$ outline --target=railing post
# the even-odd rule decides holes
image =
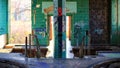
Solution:
[[[27,37],[25,37],[25,57],[29,57],[27,55]]]
[[[31,36],[33,35],[29,34],[29,57],[31,57]]]
[[[79,47],[79,58],[83,58],[84,56],[84,43],[85,37],[83,37],[82,42],[82,43]]]

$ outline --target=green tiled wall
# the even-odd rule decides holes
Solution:
[[[88,24],[89,20],[89,0],[66,0],[66,3],[68,1],[69,2],[73,2],[71,1],[77,2],[77,10],[76,8],[77,12],[78,13],[67,13],[68,16],[72,16],[72,23],[71,38],[71,43],[73,46],[76,45],[76,38],[74,37],[75,33],[74,35],[75,32],[75,29],[74,24],[77,23],[82,24],[82,27],[84,28],[81,28],[79,37],[79,41],[81,41],[82,38],[85,34],[85,30],[89,30],[89,25],[88,27],[89,22]],[[46,22],[45,17],[45,16],[42,12],[42,2],[45,1],[53,1],[51,0],[38,0],[39,5],[40,3],[40,8],[36,8],[37,0],[32,0],[32,23],[34,23],[33,19],[35,18],[33,18],[34,10],[36,10],[36,25],[32,24],[33,28],[32,27],[33,30],[37,28],[42,28],[46,27],[45,20]],[[38,41],[42,44],[48,45],[48,41],[49,41],[48,37],[48,33],[47,31],[45,38],[39,39],[41,41]],[[80,44],[82,42],[78,43]]]
[[[8,0],[0,0],[0,35],[8,33],[7,32],[8,27],[7,29],[8,24],[7,26],[8,22],[8,13],[7,15],[8,11]]]
[[[117,0],[111,0],[112,2],[112,8],[111,6],[112,10],[111,23],[112,21],[111,28],[112,28],[111,31],[111,44],[120,44],[119,39],[120,41],[120,0],[118,0],[118,16],[117,13]],[[117,19],[117,15],[118,17],[118,22]],[[117,25],[117,23],[118,23],[118,24]]]
[[[71,43],[73,46],[76,45],[76,39],[74,35],[75,35],[74,32],[75,34],[75,29],[74,25],[75,23],[79,23],[83,25],[84,26],[81,30],[80,28],[80,33],[79,37],[80,35],[79,40],[80,41],[79,45],[81,42],[82,37],[85,35],[85,30],[89,30],[89,0],[65,0],[68,1],[73,2],[71,1],[77,2],[77,13],[68,13],[66,14],[72,16],[72,23],[71,38]],[[42,5],[42,1],[51,1],[51,2],[54,0],[32,0],[32,22],[33,20],[33,10],[36,10],[36,25],[32,24],[33,28],[34,31],[35,28],[39,28],[43,27],[42,28],[46,27],[45,20],[46,22],[44,14],[42,12],[42,7],[41,9]],[[112,11],[111,22],[112,22],[111,27],[111,43],[118,43],[117,40],[120,36],[116,35],[117,29],[116,31],[117,27],[118,27],[118,32],[119,30],[118,35],[120,32],[120,27],[119,27],[120,24],[118,24],[118,26],[116,26],[116,2],[117,0],[110,0],[112,1],[112,5],[111,7]],[[41,40],[40,41],[41,44],[45,44],[48,45],[48,33],[47,31],[45,38],[44,38]],[[36,8],[36,4],[38,3],[40,4],[40,8]],[[120,0],[118,0],[119,2],[120,2]],[[119,21],[117,22],[119,23]],[[1,1],[3,0],[0,0]]]
[[[81,25],[81,29],[79,31],[79,43],[77,44],[82,44],[81,43],[81,39],[82,41],[83,36],[85,36],[85,31],[88,30],[89,30],[89,0],[76,0],[77,4],[77,13],[71,14],[72,16],[72,25],[71,38],[71,45],[73,46],[78,45],[76,44],[77,42],[76,41],[75,34],[76,36],[75,31],[76,31],[75,26],[74,28],[75,23],[79,23]],[[72,0],[66,0],[69,1],[74,1]]]
[[[39,33],[40,31],[34,33],[38,36],[40,45],[42,45],[45,46],[49,44],[49,39],[48,39],[49,38],[48,35],[49,33],[46,27],[46,19],[45,19],[45,15],[42,13],[42,1],[51,1],[51,0],[32,0],[32,29],[34,32],[36,29],[44,29],[45,31],[44,32],[45,33],[45,36],[44,37],[41,37],[41,34]],[[36,21],[34,22],[34,11],[36,11],[35,16],[36,19],[35,19]],[[38,8],[36,7],[37,4],[40,4],[40,7]],[[35,23],[35,24],[34,24]],[[42,32],[43,32],[43,31]]]

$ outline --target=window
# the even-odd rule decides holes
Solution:
[[[9,24],[8,28],[9,36],[9,43],[12,44],[24,44],[25,42],[25,37],[29,35],[31,32],[31,28],[32,30],[31,25],[31,0],[9,0]]]

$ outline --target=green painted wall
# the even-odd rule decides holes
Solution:
[[[32,0],[32,29],[38,37],[39,39],[40,46],[41,45],[45,46],[49,44],[49,39],[48,35],[49,33],[47,28],[46,27],[46,19],[44,13],[42,13],[42,2],[45,1],[52,1],[50,0]],[[38,4],[41,6],[37,8],[36,5]]]
[[[89,0],[73,0],[75,1],[71,0],[66,0],[66,2],[77,2],[77,10],[76,8],[77,12],[78,13],[67,13],[67,15],[72,16],[72,23],[71,38],[71,42],[72,46],[76,45],[75,30],[76,30],[74,26],[76,22],[77,24],[78,22],[81,26],[82,25],[80,30],[78,31],[80,31],[79,36],[79,43],[80,41],[79,45],[81,42],[81,40],[84,35],[85,35],[85,31],[88,30],[89,30],[89,24],[88,26],[89,22]],[[46,21],[45,16],[42,12],[42,2],[49,1],[53,1],[51,0],[32,0],[32,26],[33,28],[31,29],[35,30],[37,28],[46,28],[46,22],[45,24]],[[38,40],[40,40],[40,44],[43,44],[48,45],[48,41],[49,41],[48,37],[48,33],[50,32],[46,31],[46,34],[44,38]],[[34,23],[34,10],[36,10],[36,20]],[[40,8],[36,8],[36,4],[40,4]],[[34,24],[35,23],[37,24]]]
[[[8,29],[7,27],[8,25],[7,26],[8,22],[8,0],[0,0],[0,35],[5,34],[9,33],[8,32],[7,28]]]
[[[120,0],[111,0],[112,1],[112,7],[111,8],[112,9],[112,16],[111,17],[112,24],[111,24],[111,44],[120,44],[119,40],[120,41]],[[118,9],[117,9],[117,4],[118,4]],[[119,1],[117,2],[117,1]],[[118,10],[118,11],[117,10]],[[118,19],[118,20],[117,20]]]
[[[89,30],[89,0],[78,0],[74,0],[74,2],[76,1],[77,3],[77,13],[68,13],[66,14],[72,16],[72,23],[71,38],[71,43],[73,46],[78,44],[75,43],[77,43],[76,40],[75,36],[75,32],[76,30],[74,26],[76,22],[77,23],[78,23],[82,25],[83,27],[78,31],[80,31],[79,34],[79,41],[80,41],[79,45],[81,42],[82,37],[85,35],[85,30]],[[42,2],[44,1],[48,1],[52,2],[52,0],[32,0],[32,24],[33,28],[31,29],[35,30],[37,28],[46,28],[46,24],[45,23],[46,21],[45,16],[42,12]],[[120,40],[120,22],[119,15],[120,17],[120,12],[118,14],[118,25],[115,23],[117,23],[116,18],[117,14],[116,16],[117,11],[116,6],[117,3],[116,2],[117,0],[110,0],[112,1],[112,5],[111,7],[112,11],[111,16],[112,14],[111,19],[111,23],[112,21],[111,28],[111,43],[114,44],[120,43],[120,42],[117,41]],[[44,38],[40,39],[40,44],[43,44],[48,45],[48,39],[49,41],[48,36],[48,31],[46,31],[46,34]],[[37,24],[34,24],[34,20],[33,15],[34,17],[33,13],[34,15],[34,10],[36,10],[36,21],[35,23]],[[40,8],[36,8],[36,4],[40,4]],[[120,3],[119,5],[120,1],[120,0],[118,0],[119,4],[118,9],[119,7],[118,11],[120,11]],[[73,0],[66,0],[68,3],[68,1],[72,2]],[[3,0],[0,0],[1,1]]]
[[[75,35],[76,36],[75,32],[76,34],[75,30],[76,32],[75,26],[74,28],[75,24],[75,23],[79,23],[81,28],[79,31],[78,29],[79,33],[78,31],[79,37],[80,38],[76,37],[79,39],[79,43],[78,44],[81,44],[81,39],[82,41],[83,36],[85,36],[85,31],[88,30],[89,30],[89,0],[76,0],[77,4],[77,13],[71,14],[72,16],[72,24],[71,28],[72,26],[71,39],[71,45],[73,46],[78,45],[76,44],[77,42]],[[66,0],[69,1],[74,1],[72,0]]]

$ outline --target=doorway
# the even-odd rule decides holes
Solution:
[[[72,52],[71,54],[70,51],[71,49],[72,51],[71,40],[70,42],[71,34],[71,16],[66,16],[66,58],[72,58],[73,56]],[[54,57],[54,45],[55,47],[54,43],[55,39],[54,38],[54,23],[53,16],[50,16],[49,19],[49,47],[48,45],[49,54],[47,54],[51,57]]]

